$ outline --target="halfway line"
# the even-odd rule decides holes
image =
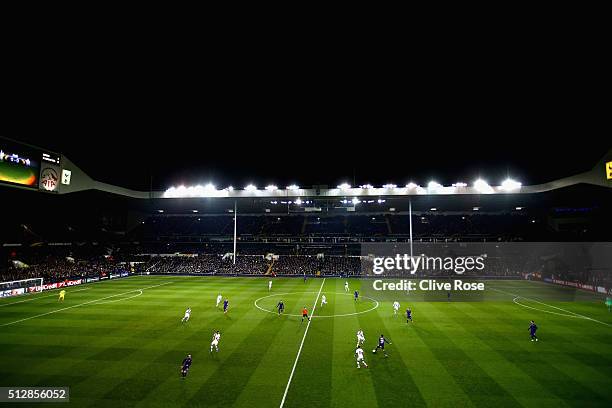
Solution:
[[[303,337],[292,369],[288,381],[287,386],[286,386],[282,400],[280,404],[280,408],[283,408],[288,391],[298,362],[302,349],[303,345],[311,323],[311,319],[314,315],[314,314],[319,297],[326,278],[324,278],[319,290],[314,304],[312,309],[312,313],[309,320]]]

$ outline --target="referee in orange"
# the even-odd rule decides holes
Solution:
[[[308,311],[306,307],[304,306],[302,310],[302,317],[301,324],[303,321],[305,317],[309,322],[310,320],[310,319],[308,315]]]

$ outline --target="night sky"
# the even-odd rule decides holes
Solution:
[[[173,185],[213,182],[217,187],[277,184],[280,188],[292,183],[307,187],[314,184],[335,186],[341,182],[379,185],[390,182],[400,185],[413,181],[422,185],[432,180],[445,184],[461,181],[472,183],[478,176],[496,185],[509,175],[525,184],[536,184],[588,170],[611,148],[607,107],[591,94],[601,87],[595,61],[583,58],[581,70],[551,60],[538,65],[538,51],[527,59],[511,62],[503,52],[485,65],[463,66],[450,69],[444,65],[420,66],[418,73],[407,74],[397,63],[372,71],[344,64],[345,70],[313,64],[298,71],[291,67],[257,76],[262,71],[215,66],[218,77],[192,69],[165,71],[110,68],[94,78],[86,68],[63,75],[66,81],[33,76],[5,111],[1,135],[62,153],[95,179],[129,188],[148,190],[152,176],[153,189],[165,189]]]
[[[298,137],[267,138],[265,143],[256,138],[231,142],[231,135],[215,136],[227,140],[227,145],[210,146],[204,137],[194,139],[190,137],[172,136],[163,144],[142,142],[145,147],[133,143],[127,144],[122,135],[105,135],[103,143],[92,146],[89,139],[49,139],[47,143],[39,137],[22,137],[21,141],[35,144],[64,154],[95,179],[130,188],[147,190],[153,176],[153,189],[164,189],[172,185],[213,182],[220,189],[230,184],[239,188],[251,182],[261,188],[270,183],[283,187],[293,183],[306,187],[315,184],[334,186],[342,182],[380,185],[391,182],[402,186],[411,180],[423,185],[432,180],[445,184],[461,181],[470,183],[480,176],[492,184],[497,184],[508,176],[527,184],[539,183],[589,170],[607,151],[606,143],[581,144],[561,144],[552,149],[534,144],[527,140],[493,138],[489,141],[472,141],[446,146],[442,137],[430,137],[404,136],[402,140],[386,140],[385,134],[365,140],[352,139],[347,136],[331,138],[313,136],[309,142]]]

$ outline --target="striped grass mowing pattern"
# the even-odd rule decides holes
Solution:
[[[495,302],[415,302],[398,294],[402,309],[411,306],[415,323],[407,324],[402,315],[394,317],[390,301],[362,299],[358,303],[344,293],[344,280],[301,279],[275,278],[272,291],[268,293],[267,278],[191,277],[147,277],[124,279],[68,289],[65,302],[60,304],[52,292],[0,300],[0,386],[71,386],[71,402],[60,406],[95,407],[232,407],[279,407],[301,342],[303,346],[285,401],[284,407],[469,406],[483,407],[546,406],[612,407],[612,317],[603,304],[586,298],[578,302],[553,302],[546,299],[551,287],[523,282],[504,282],[501,290],[525,296],[527,308],[513,302],[513,296],[501,293]],[[320,288],[329,304],[318,306],[306,337],[307,323],[296,317],[264,312],[253,305],[259,298],[258,306],[271,311],[281,298],[286,304],[286,314],[299,315],[302,306],[311,309]],[[364,329],[367,368],[357,369],[354,356],[355,331]],[[381,332],[394,343],[386,347],[390,357],[371,353]],[[181,360],[190,352],[194,360],[188,377],[183,381],[178,373]],[[538,323],[540,342],[530,342],[526,324],[533,318]],[[229,299],[230,309],[226,315],[214,305],[218,293]],[[209,351],[213,330],[221,330],[220,353]],[[192,319],[186,324],[179,323],[187,306],[192,308]],[[600,321],[567,317],[559,308]],[[358,280],[350,280],[351,290],[363,284]]]

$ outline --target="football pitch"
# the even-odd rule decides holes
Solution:
[[[64,303],[58,303],[57,290],[0,300],[0,386],[29,387],[70,386],[70,402],[58,404],[18,404],[14,406],[143,407],[281,407],[405,407],[418,406],[445,407],[587,407],[612,407],[612,317],[599,297],[583,293],[575,302],[556,302],[551,294],[567,290],[541,283],[518,281],[489,281],[486,286],[495,293],[491,300],[478,302],[424,301],[399,292],[400,314],[394,317],[391,296],[353,299],[352,291],[370,283],[350,278],[350,292],[345,292],[344,279],[326,278],[274,278],[272,290],[268,291],[268,278],[150,276],[134,277],[68,288]],[[367,368],[357,369],[355,356],[356,330],[364,330]],[[180,364],[188,353],[194,360],[186,380],[180,377]],[[380,352],[372,354],[381,333],[393,344],[386,345],[387,358]],[[537,322],[539,342],[531,342],[527,326],[532,319]],[[228,314],[214,306],[218,293],[229,300]],[[210,352],[211,338],[214,330],[220,330],[219,352]],[[304,305],[312,313],[316,298],[318,302],[310,324],[299,316]],[[281,298],[286,306],[285,315],[279,317],[274,308]],[[413,310],[413,323],[407,324],[403,313],[407,306]],[[192,309],[191,319],[185,324],[180,323],[186,308]],[[320,306],[324,294],[328,304]]]

